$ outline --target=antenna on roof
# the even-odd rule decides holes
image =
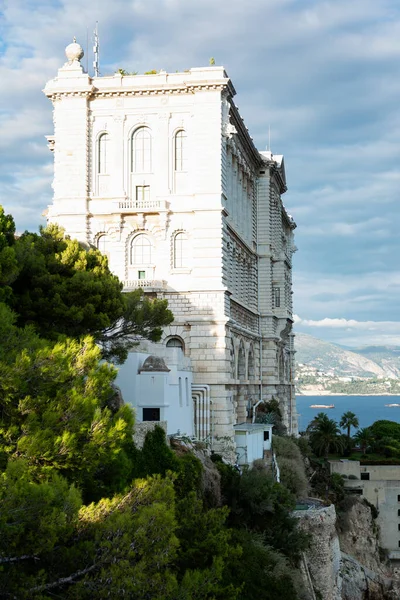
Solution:
[[[88,55],[89,39],[89,35],[88,26],[86,29],[86,71],[88,74]]]
[[[99,46],[98,25],[98,21],[96,21],[96,27],[94,33],[94,47],[93,45],[94,59],[93,63],[94,71],[94,77],[98,77],[100,73],[99,68]]]
[[[271,135],[270,124],[268,127],[268,151],[271,151]]]

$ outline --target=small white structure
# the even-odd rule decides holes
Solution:
[[[120,388],[125,402],[135,408],[137,422],[154,421],[167,421],[167,435],[178,433],[189,436],[194,436],[194,408],[192,398],[192,371],[186,365],[184,360],[179,360],[172,351],[168,366],[163,358],[143,353],[130,353],[127,362],[120,367],[116,383]]]
[[[237,461],[240,466],[251,465],[255,460],[264,458],[264,453],[271,450],[272,436],[272,431],[273,425],[265,424],[242,423],[234,426],[236,447]]]

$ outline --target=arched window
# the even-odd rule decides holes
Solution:
[[[183,343],[181,339],[177,337],[172,337],[167,341],[166,346],[168,348],[180,348],[182,351],[183,349]]]
[[[151,173],[152,151],[152,142],[150,130],[145,127],[141,127],[135,131],[132,137],[131,158],[131,171],[135,173]]]
[[[186,266],[188,262],[187,257],[187,240],[188,240],[186,232],[179,232],[174,236],[173,251],[173,268],[182,268]]]
[[[104,255],[108,257],[109,255],[109,239],[107,235],[103,234],[97,238],[97,249]]]
[[[137,265],[152,264],[152,252],[153,248],[150,239],[144,234],[139,234],[132,240],[131,247],[131,265]]]
[[[175,171],[181,172],[183,171],[187,171],[187,143],[186,145],[187,137],[185,130],[180,130],[175,134],[174,155],[174,165]]]
[[[98,174],[109,174],[110,161],[109,158],[110,153],[109,148],[109,136],[106,132],[100,135],[98,142]]]

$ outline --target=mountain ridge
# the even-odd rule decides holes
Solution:
[[[298,373],[313,369],[319,372],[336,377],[395,379],[400,379],[400,347],[392,346],[368,346],[354,349],[346,348],[337,344],[316,338],[308,334],[295,332],[295,344],[297,369]]]

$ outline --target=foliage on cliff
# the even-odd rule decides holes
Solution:
[[[133,416],[128,406],[116,408],[113,402],[115,369],[101,360],[101,353],[91,337],[53,341],[42,340],[31,327],[19,328],[15,323],[16,317],[6,305],[0,304],[0,504],[0,596],[42,600],[51,598],[80,599],[117,597],[134,599],[175,600],[249,600],[256,597],[297,599],[291,571],[304,541],[297,532],[290,514],[293,503],[290,493],[264,474],[252,470],[241,475],[228,466],[224,481],[225,505],[217,506],[202,496],[202,464],[191,454],[177,455],[166,444],[163,431],[159,428],[148,434],[140,451],[132,443]]]
[[[308,487],[304,461],[299,447],[294,440],[287,437],[274,436],[273,441],[274,450],[277,456],[280,472],[280,478],[282,482],[297,499],[307,495]]]

